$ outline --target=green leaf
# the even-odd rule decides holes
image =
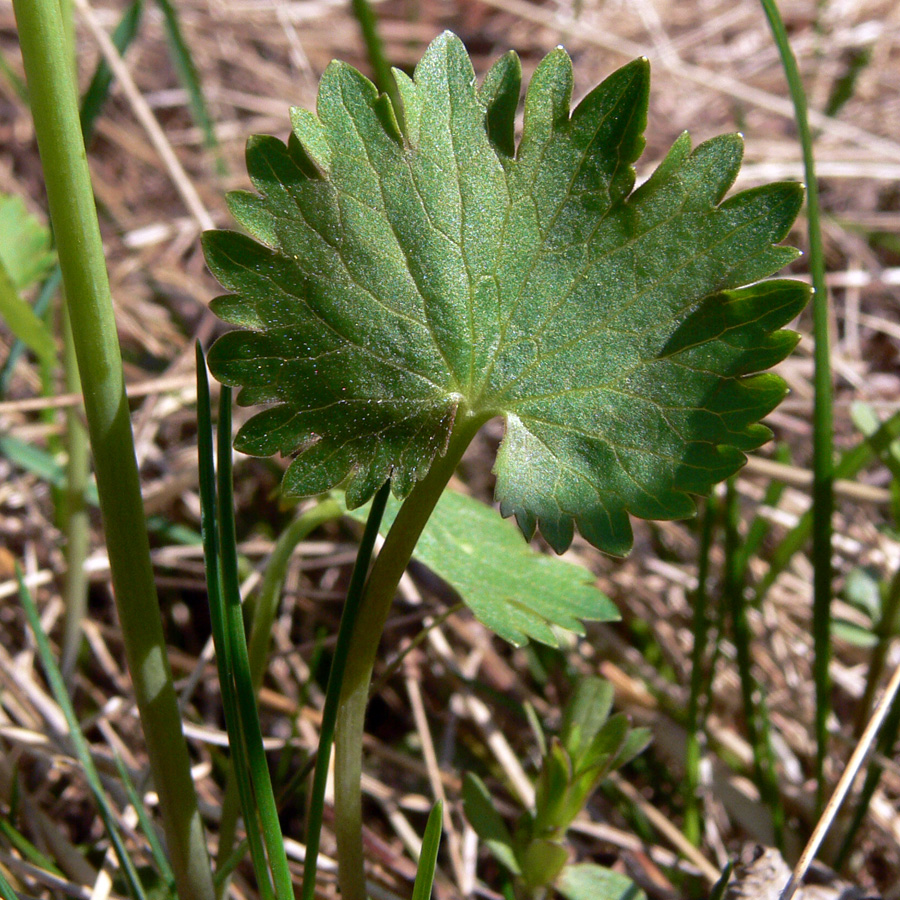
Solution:
[[[22,199],[17,196],[0,194],[0,315],[12,333],[39,357],[48,367],[54,367],[57,357],[55,343],[51,332],[20,295],[20,291],[30,286],[47,274],[55,259],[49,230],[28,212]]]
[[[565,867],[555,886],[566,900],[647,900],[646,894],[641,890],[627,877],[595,864],[579,864]]]
[[[47,274],[55,261],[50,232],[36,217],[29,213],[22,198],[14,195],[0,194],[0,262],[10,278],[15,289],[22,290],[38,281]]]
[[[513,874],[520,875],[521,871],[512,846],[512,838],[506,824],[500,816],[486,787],[479,777],[471,773],[465,773],[463,784],[463,803],[466,817],[478,836],[485,844],[497,860]]]
[[[20,295],[15,286],[12,278],[0,259],[0,316],[15,337],[31,350],[49,367],[55,366],[57,356],[55,343],[52,334],[45,324],[35,313],[32,308]]]
[[[629,516],[670,519],[694,514],[694,495],[734,473],[770,433],[757,422],[784,397],[785,384],[773,374],[753,375],[787,356],[797,337],[780,329],[805,306],[810,290],[799,282],[763,280],[797,256],[794,250],[773,246],[785,237],[802,201],[802,186],[776,183],[723,199],[738,173],[743,145],[738,135],[721,136],[692,149],[683,134],[653,176],[635,192],[633,164],[643,149],[650,65],[640,58],[611,75],[570,112],[573,67],[564,50],[551,51],[535,71],[526,95],[523,136],[515,147],[514,114],[520,75],[514,55],[502,58],[479,89],[463,43],[447,32],[430,45],[412,78],[399,77],[403,134],[390,104],[358,71],[334,62],[322,76],[315,114],[295,111],[288,145],[267,136],[249,140],[246,163],[257,194],[231,194],[231,213],[253,237],[220,230],[203,237],[208,266],[231,295],[213,301],[218,316],[247,330],[226,334],[211,350],[209,364],[219,380],[242,388],[239,403],[271,405],[244,424],[235,445],[247,454],[295,454],[283,484],[289,495],[314,495],[344,483],[349,506],[362,505],[390,477],[395,495],[404,498],[446,448],[452,431],[503,417],[506,431],[496,460],[497,498],[529,538],[537,528],[558,552],[570,545],[575,526],[594,546],[621,555],[632,545]]]
[[[570,825],[572,818],[569,812],[571,805],[570,789],[574,774],[572,770],[571,761],[558,739],[554,738],[542,762],[542,766],[535,787],[533,832],[535,836],[548,835],[556,837]]]
[[[606,721],[612,708],[614,688],[608,681],[597,677],[584,677],[577,682],[574,694],[567,704],[563,714],[560,739],[572,760],[576,770],[580,768],[582,757]]]
[[[515,645],[522,645],[533,639],[552,646],[559,646],[554,626],[582,635],[585,631],[581,621],[615,621],[620,616],[613,602],[593,586],[594,576],[582,567],[567,561],[538,553],[526,543],[516,528],[503,520],[495,510],[476,500],[453,491],[444,491],[416,546],[414,557],[454,588],[479,620],[501,637]],[[388,503],[381,526],[386,535],[396,516],[400,503],[393,499]],[[364,522],[367,510],[353,510],[354,517]]]
[[[568,860],[568,852],[566,847],[559,843],[541,838],[530,841],[523,854],[522,867],[522,876],[527,885],[531,887],[539,887],[551,883],[559,874]]]

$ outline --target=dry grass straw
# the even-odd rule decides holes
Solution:
[[[215,289],[198,253],[198,226],[227,225],[223,189],[247,186],[241,146],[252,131],[287,134],[289,105],[313,106],[315,79],[333,56],[366,69],[357,28],[343,4],[326,0],[187,0],[177,4],[231,175],[218,177],[168,60],[161,19],[151,5],[138,41],[124,60],[137,94],[119,86],[100,122],[91,158],[135,413],[145,489],[169,520],[197,529],[191,375],[170,369],[188,350]],[[799,154],[781,69],[755,0],[598,2],[479,0],[452,3],[391,1],[376,5],[392,60],[409,65],[439,29],[453,27],[472,48],[478,70],[510,45],[519,49],[527,73],[559,41],[573,54],[578,93],[633,55],[647,54],[654,70],[644,176],[683,128],[699,140],[721,131],[741,129],[748,143],[740,187],[799,174]],[[900,393],[900,192],[899,7],[890,0],[784,0],[782,6],[814,109],[822,109],[853,53],[867,47],[871,58],[838,118],[815,117],[834,311],[835,419],[841,447],[857,441],[847,412],[850,401],[865,399],[885,415],[897,410]],[[500,705],[487,712],[499,738],[487,734],[469,679],[533,706],[551,726],[562,702],[556,678],[537,688],[525,653],[498,647],[464,614],[451,617],[417,653],[415,680],[400,675],[388,684],[373,715],[369,757],[370,789],[386,813],[367,833],[382,891],[408,893],[406,853],[432,799],[446,793],[453,862],[436,887],[441,899],[468,895],[480,874],[470,832],[456,805],[458,781],[446,767],[459,746],[490,754],[508,779],[534,751],[527,733]],[[63,867],[62,892],[87,897],[91,884],[73,848],[93,832],[81,780],[63,743],[52,737],[55,709],[38,682],[13,596],[12,558],[25,561],[49,631],[58,620],[62,556],[48,486],[0,457],[0,682],[0,809],[4,815],[14,777],[30,810],[26,835]],[[620,704],[657,731],[656,754],[674,785],[681,777],[683,741],[676,718],[686,702],[697,538],[691,525],[638,526],[635,553],[624,563],[603,559],[581,545],[570,552],[595,570],[626,618],[625,628],[597,628],[570,649],[570,666],[616,676]],[[755,673],[768,695],[781,787],[798,845],[813,825],[810,787],[803,778],[811,758],[810,563],[800,554],[752,616]],[[338,530],[311,544],[291,573],[263,700],[273,746],[310,750],[316,738],[318,695],[303,686],[319,628],[333,631],[350,548]],[[770,824],[751,786],[722,761],[750,759],[739,725],[740,698],[730,642],[722,640],[711,705],[702,857],[716,869],[741,841],[771,839]],[[200,794],[211,821],[221,797],[210,773],[211,746],[220,740],[217,687],[207,660],[201,570],[195,552],[160,540],[156,555],[178,673],[197,672],[189,712]],[[785,471],[768,462],[749,465],[737,486],[748,518],[766,516],[777,538],[806,510],[810,436],[811,363],[808,338],[782,367],[793,396],[770,420],[778,440],[792,446],[794,464]],[[95,711],[94,753],[108,767],[113,733],[131,751],[139,778],[142,746],[121,666],[100,533],[96,533],[90,564],[93,615],[78,683],[79,702]],[[885,526],[887,475],[877,467],[838,491],[836,562],[839,578],[863,565],[886,577],[900,564],[900,545]],[[889,763],[853,860],[854,876],[864,885],[900,898],[900,767]],[[0,190],[24,193],[35,211],[44,203],[27,113],[9,86],[0,80]],[[667,847],[638,843],[614,808],[601,800],[575,832],[592,836],[578,848],[620,861],[635,877],[676,861]],[[70,396],[39,397],[35,369],[23,361],[0,409],[0,431],[40,443],[54,433],[53,411],[73,403]],[[831,670],[835,685],[831,777],[835,782],[852,750],[849,722],[863,690],[865,654],[839,640]],[[285,519],[270,498],[278,477],[269,465],[242,463],[238,467],[238,516],[250,537],[270,534]],[[18,67],[11,5],[0,0],[0,50]],[[390,640],[413,635],[425,612],[402,601]],[[99,53],[93,26],[79,29],[80,65],[86,79]],[[0,861],[36,893],[48,882],[4,851]],[[646,801],[677,822],[670,794],[641,785]],[[761,508],[763,490],[771,477],[789,484],[776,509]],[[119,5],[94,2],[95,20],[108,31],[119,15]],[[423,591],[426,610],[451,601],[429,582]],[[530,779],[525,770],[509,787],[527,801]],[[159,125],[163,143],[147,140],[147,111]],[[469,467],[476,490],[487,484],[476,459]],[[253,893],[239,869],[234,886],[238,896]],[[836,612],[851,619],[859,614],[839,599]],[[766,559],[751,560],[752,577],[765,573]],[[629,626],[641,622],[641,648]],[[0,331],[0,358],[10,336]],[[331,891],[327,863],[321,888]],[[322,850],[334,854],[327,832]]]

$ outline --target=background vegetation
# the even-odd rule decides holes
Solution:
[[[796,325],[808,337],[779,369],[793,393],[768,421],[777,436],[695,523],[636,524],[636,548],[625,563],[605,558],[577,541],[569,556],[591,569],[624,616],[621,625],[595,626],[561,652],[539,647],[513,651],[463,612],[453,612],[380,684],[368,724],[366,843],[385,895],[408,896],[414,867],[409,854],[435,797],[445,792],[451,813],[437,896],[496,896],[477,883],[496,883],[492,861],[479,855],[460,809],[459,769],[486,771],[501,812],[534,773],[539,750],[523,708],[552,730],[577,677],[600,673],[616,685],[616,706],[655,734],[653,746],[602,791],[573,831],[579,855],[627,871],[651,897],[705,896],[711,877],[744,842],[781,843],[793,860],[817,818],[811,599],[813,568],[801,534],[810,494],[812,392],[810,321]],[[229,224],[223,191],[247,186],[242,146],[249,133],[286,134],[289,105],[312,107],[318,75],[333,56],[371,72],[357,21],[346,6],[323,2],[189,1],[176,6],[110,4],[75,16],[81,88],[87,88],[99,60],[95,27],[112,31],[130,9],[135,28],[125,59],[137,91],[118,81],[95,124],[89,153],[124,355],[158,587],[204,813],[213,831],[221,803],[223,731],[199,545],[192,341],[220,328],[204,306],[219,290],[203,268],[199,230]],[[900,366],[900,112],[895,85],[900,59],[900,15],[892,2],[804,2],[781,4],[813,112],[833,315],[834,416],[839,474],[835,528],[835,617],[825,777],[833,785],[854,745],[881,674],[898,663],[891,644],[900,595],[896,450],[877,425],[897,413]],[[106,839],[25,633],[12,562],[21,560],[47,630],[69,650],[65,665],[75,704],[135,860],[149,860],[112,762],[117,754],[140,787],[146,765],[110,595],[108,566],[89,489],[86,528],[72,525],[78,497],[66,499],[65,460],[78,459],[72,383],[50,351],[15,354],[11,332],[3,330],[0,417],[0,741],[0,862],[34,894],[56,888],[87,896],[103,867]],[[682,129],[698,140],[732,129],[744,132],[748,148],[738,187],[803,176],[785,79],[762,10],[756,2],[529,3],[523,0],[453,3],[396,1],[374,6],[391,62],[411,65],[436,33],[449,26],[464,39],[480,71],[509,46],[517,48],[527,72],[560,41],[574,58],[577,96],[631,56],[648,55],[653,69],[648,145],[638,172],[647,174]],[[357,532],[334,523],[314,533],[292,560],[274,634],[276,650],[262,689],[263,723],[279,791],[314,750],[327,665]],[[43,183],[24,94],[11,5],[0,2],[0,187],[43,220]],[[888,754],[876,758],[883,772],[844,868],[849,879],[890,896],[900,896],[900,772]],[[278,506],[279,464],[238,458],[236,498],[244,590],[256,588],[264,559],[293,513]],[[403,585],[384,644],[388,661],[457,598],[418,569]],[[65,637],[63,613],[80,589],[65,581],[64,535],[87,535],[88,611],[81,648]],[[467,455],[459,488],[489,498],[493,433]],[[298,865],[302,801],[283,812],[290,864]],[[157,149],[145,130],[146,111],[158,121],[166,144]],[[836,861],[847,818],[836,827],[824,858]],[[3,233],[0,256],[24,237],[15,225]],[[321,884],[328,890],[330,835],[325,828]],[[252,893],[245,869],[237,870],[235,890]],[[806,246],[802,221],[791,243]],[[807,277],[803,259],[792,274]]]

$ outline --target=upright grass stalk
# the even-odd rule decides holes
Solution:
[[[78,114],[77,97],[66,52],[63,27],[57,0],[15,0],[14,5],[38,144],[43,165],[50,210],[69,307],[75,348],[78,360],[113,583],[125,649],[141,719],[180,900],[214,900],[209,860],[165,645],[150,556],[131,426],[108,280]]]
[[[366,900],[363,858],[361,795],[360,789],[364,720],[375,657],[395,592],[425,525],[467,447],[485,420],[460,410],[445,456],[435,459],[426,477],[418,483],[401,507],[369,576],[359,613],[350,642],[337,719],[335,746],[335,828],[338,846],[339,882],[343,900]]]
[[[217,471],[219,555],[229,671],[225,676],[233,679],[238,714],[261,832],[267,855],[276,897],[281,900],[293,898],[293,889],[270,775],[264,749],[256,697],[252,681],[242,613],[237,560],[237,546],[234,515],[232,461],[231,389],[223,385],[220,396],[217,448]],[[253,810],[245,810],[246,817]]]
[[[825,276],[825,263],[820,221],[820,208],[813,148],[813,139],[808,120],[807,100],[798,68],[776,0],[761,0],[783,65],[795,111],[795,120],[802,149],[807,191],[807,214],[810,267],[813,289],[814,368],[813,523],[813,561],[814,567],[813,602],[814,676],[816,695],[815,727],[817,747],[816,772],[818,810],[824,805],[826,787],[824,769],[827,752],[827,720],[831,708],[829,667],[831,652],[831,622],[833,482],[834,478],[832,388],[828,323],[828,297]]]
[[[73,746],[75,755],[80,762],[91,793],[96,803],[108,837],[125,878],[130,893],[134,900],[148,900],[132,860],[129,856],[91,755],[90,748],[82,732],[69,697],[63,676],[55,662],[48,638],[43,629],[36,606],[24,582],[21,572],[17,570],[20,600],[35,639],[37,652],[53,695],[63,714],[69,730],[69,738]]]
[[[258,695],[265,669],[273,624],[281,589],[293,551],[315,529],[326,522],[340,517],[344,513],[341,507],[334,499],[328,498],[318,502],[295,519],[280,535],[267,563],[257,598],[250,608],[251,627],[248,648],[250,671],[254,692]],[[235,773],[233,768],[229,773],[224,796],[218,836],[217,871],[231,854],[234,843],[239,806]]]
[[[699,802],[701,746],[700,735],[702,727],[700,708],[701,696],[705,685],[710,684],[704,672],[710,624],[707,610],[709,595],[708,589],[710,554],[717,511],[717,505],[714,495],[707,499],[702,526],[699,552],[697,589],[694,594],[692,631],[693,635],[690,688],[687,712],[685,755],[684,816],[684,835],[693,844],[699,847],[701,839],[701,820]]]
[[[351,0],[352,11],[360,26],[369,62],[373,72],[374,81],[379,90],[389,96],[396,112],[401,109],[399,93],[388,62],[383,43],[379,34],[376,16],[368,0]]]
[[[209,386],[206,365],[199,342],[196,347],[198,442],[198,461],[202,533],[211,625],[216,653],[216,661],[231,755],[231,783],[235,786],[245,818],[248,845],[259,891],[263,900],[275,900],[253,799],[253,791],[248,772],[244,738],[241,728],[227,630],[220,558],[214,444]],[[224,889],[224,879],[219,886]]]
[[[780,797],[771,748],[766,700],[762,688],[753,676],[751,654],[752,635],[747,614],[747,603],[744,596],[745,578],[738,526],[740,515],[734,478],[728,481],[725,505],[725,568],[723,590],[731,614],[748,740],[753,751],[754,777],[761,796],[772,814],[775,845],[783,849],[784,812]]]
[[[895,413],[878,427],[876,432],[842,454],[835,467],[834,474],[836,479],[853,479],[900,435],[900,413]],[[754,604],[764,596],[780,574],[784,571],[791,559],[806,543],[812,530],[812,509],[801,516],[798,522],[769,555],[769,568],[756,587],[754,595]]]

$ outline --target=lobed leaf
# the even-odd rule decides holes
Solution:
[[[513,132],[522,74],[514,53],[500,58],[479,87],[460,39],[446,32],[429,46],[412,79],[396,72],[402,108],[396,111],[358,71],[334,62],[322,76],[315,113],[294,109],[289,142],[258,136],[247,144],[248,171],[257,193],[238,192],[229,198],[233,215],[252,237],[221,230],[203,236],[208,265],[231,295],[213,302],[218,316],[244,329],[223,336],[210,352],[209,366],[220,381],[241,388],[240,404],[271,404],[242,427],[235,446],[249,454],[295,454],[283,484],[288,494],[313,495],[343,483],[350,507],[362,505],[390,477],[395,495],[404,498],[445,448],[455,424],[504,417],[506,431],[496,459],[497,499],[529,538],[537,528],[558,552],[570,545],[575,527],[598,548],[621,555],[632,545],[629,517],[674,518],[694,514],[692,498],[735,472],[770,433],[758,423],[785,395],[784,382],[762,371],[788,355],[797,337],[780,329],[806,305],[810,289],[794,281],[764,281],[797,255],[780,245],[803,202],[801,186],[777,183],[725,197],[739,170],[743,144],[737,134],[715,138],[693,149],[682,134],[651,178],[635,191],[633,165],[643,148],[650,66],[641,58],[614,72],[571,110],[572,66],[564,50],[553,50],[538,67],[526,92],[523,133],[517,146]]]

